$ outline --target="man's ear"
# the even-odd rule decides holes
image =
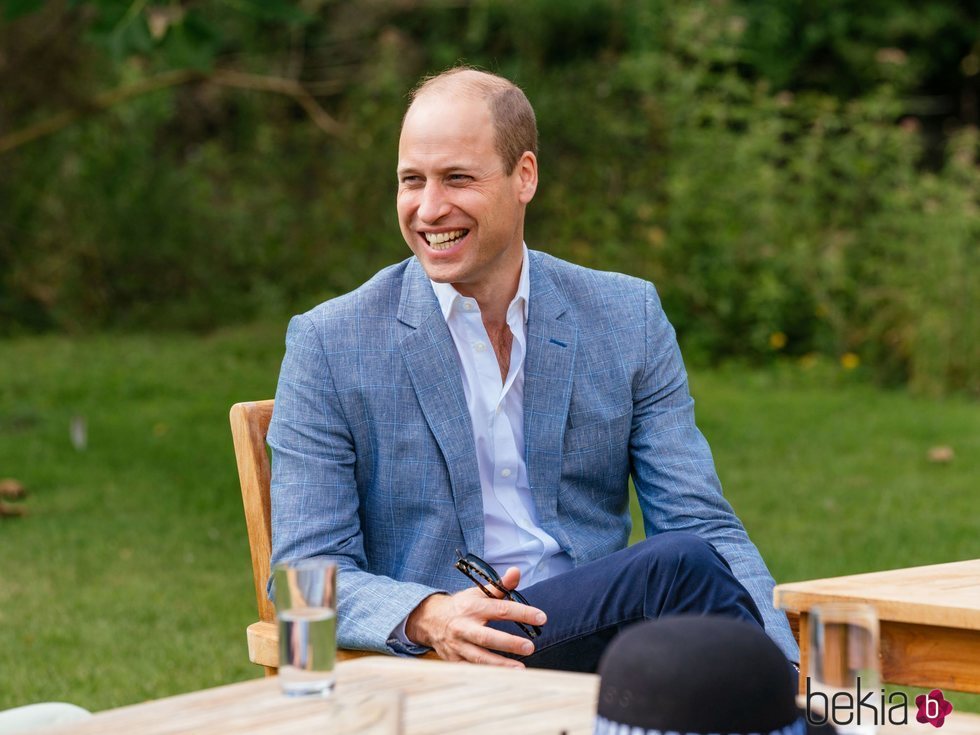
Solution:
[[[529,151],[525,151],[515,166],[515,170],[518,175],[519,183],[519,188],[518,192],[520,203],[527,204],[532,200],[535,194],[538,182],[538,175],[537,162],[535,154]]]

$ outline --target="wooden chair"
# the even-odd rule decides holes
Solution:
[[[230,422],[239,475],[252,562],[253,578],[259,620],[246,628],[249,660],[265,667],[267,675],[275,675],[278,665],[278,632],[273,604],[267,597],[266,586],[270,573],[271,541],[271,503],[270,498],[271,466],[266,444],[266,438],[274,404],[273,400],[236,403],[230,410]],[[372,654],[368,652],[339,649],[337,659],[342,660]]]

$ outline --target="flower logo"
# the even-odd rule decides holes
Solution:
[[[953,708],[952,704],[945,699],[942,690],[934,689],[927,695],[918,695],[915,700],[918,710],[916,720],[921,723],[928,723],[937,728],[943,727],[946,716],[952,712]]]

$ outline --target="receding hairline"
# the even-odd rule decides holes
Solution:
[[[537,157],[537,129],[534,111],[527,97],[521,88],[506,78],[468,66],[460,65],[435,75],[423,78],[409,94],[410,101],[402,120],[403,127],[416,102],[428,97],[463,98],[482,102],[490,114],[493,130],[494,144],[508,174],[513,171],[518,161],[526,151]]]
[[[510,90],[521,90],[514,83],[500,76],[468,66],[458,66],[440,73],[423,78],[409,94],[410,101],[406,114],[416,100],[426,95],[444,93],[459,94],[488,102],[493,95]]]

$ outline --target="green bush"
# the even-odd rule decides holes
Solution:
[[[951,138],[945,165],[935,173],[921,172],[918,124],[910,118],[897,123],[902,110],[894,85],[885,82],[860,99],[844,102],[825,94],[773,93],[763,79],[754,82],[739,74],[741,24],[696,14],[675,29],[668,83],[662,94],[671,133],[668,155],[665,263],[668,287],[677,299],[679,327],[701,352],[713,357],[739,355],[761,358],[775,350],[800,356],[818,353],[842,356],[850,367],[864,360],[879,380],[890,383],[908,381],[917,390],[935,394],[951,388],[980,394],[980,326],[973,305],[980,299],[978,219],[980,192],[976,130],[969,127]]]
[[[205,68],[230,56],[245,70],[337,81],[319,99],[345,127],[339,136],[323,135],[289,98],[195,84],[142,96],[0,158],[0,331],[186,328],[204,329],[266,313],[283,314],[356,287],[379,268],[408,255],[394,218],[394,163],[405,94],[418,77],[462,60],[511,76],[527,90],[539,116],[541,187],[528,215],[528,244],[593,267],[629,272],[655,281],[692,361],[831,358],[887,384],[907,383],[920,392],[967,391],[980,396],[978,229],[977,132],[967,124],[939,136],[932,121],[911,116],[909,97],[951,68],[969,73],[968,12],[945,0],[925,8],[901,1],[887,23],[875,23],[880,9],[837,5],[816,16],[806,4],[667,3],[636,0],[540,0],[404,7],[398,3],[309,3],[299,16],[284,3],[244,3],[255,15],[192,14],[156,47],[137,21],[116,33],[130,4],[99,0],[95,36],[115,57],[85,51],[83,13],[59,49],[79,66],[72,78],[88,91],[133,81],[173,64]],[[0,99],[23,125],[38,118],[23,88],[0,83]],[[18,25],[51,21],[28,14],[0,32],[0,41],[15,39]]]

